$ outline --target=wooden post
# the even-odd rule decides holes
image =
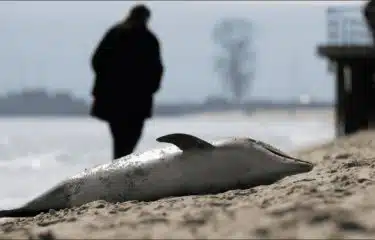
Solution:
[[[351,67],[352,88],[351,101],[351,105],[352,113],[355,118],[350,132],[353,132],[359,129],[367,129],[369,125],[369,119],[370,115],[369,108],[371,89],[370,88],[372,80],[372,71],[369,70],[375,67],[375,64],[372,66],[369,65],[368,61],[364,60],[359,60],[352,62]]]
[[[350,134],[362,129],[370,128],[372,116],[375,116],[375,90],[373,82],[373,77],[375,70],[375,49],[371,46],[324,46],[318,48],[318,53],[336,64],[336,134],[339,136]]]
[[[337,80],[335,81],[336,91],[336,99],[335,110],[336,114],[335,118],[336,124],[336,136],[340,136],[344,135],[347,130],[346,127],[346,120],[347,118],[345,110],[346,100],[345,102],[346,94],[344,83],[344,64],[340,62],[336,62],[336,72]]]

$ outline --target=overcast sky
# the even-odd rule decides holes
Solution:
[[[224,94],[223,84],[213,70],[213,59],[219,47],[212,41],[212,30],[215,23],[227,17],[241,17],[251,20],[255,26],[254,35],[254,49],[257,55],[256,74],[253,85],[247,94],[247,98],[261,98],[279,100],[294,98],[302,94],[309,94],[316,99],[333,100],[333,77],[327,71],[327,61],[316,56],[316,45],[326,42],[326,27],[325,10],[328,5],[352,4],[359,5],[364,1],[315,1],[283,1],[270,2],[242,1],[199,1],[180,1],[150,2],[144,1],[153,11],[151,27],[161,40],[163,57],[166,69],[162,90],[157,95],[157,102],[170,102],[203,101],[207,96]],[[0,63],[1,69],[0,74],[1,92],[17,90],[27,87],[45,87],[52,90],[68,90],[88,100],[93,78],[89,63],[93,49],[109,26],[125,16],[128,10],[135,2],[84,1],[80,2],[68,1],[64,2],[52,1],[33,2],[29,1],[0,1],[0,8]]]

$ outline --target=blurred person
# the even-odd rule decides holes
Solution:
[[[126,18],[113,26],[107,31],[95,50],[93,54],[91,63],[95,76],[94,85],[92,91],[93,101],[90,114],[94,117],[107,122],[109,126],[113,142],[113,158],[116,159],[129,154],[133,152],[142,134],[145,120],[152,117],[153,103],[153,96],[159,90],[163,73],[163,67],[159,41],[155,34],[148,27],[148,23],[151,16],[150,10],[144,5],[138,4],[131,8]]]

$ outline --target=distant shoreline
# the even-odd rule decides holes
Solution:
[[[191,112],[171,114],[162,114],[154,113],[153,118],[184,117],[197,116],[216,117],[232,115],[232,114],[239,115],[252,116],[254,117],[264,115],[268,115],[279,114],[283,115],[306,114],[332,114],[335,108],[331,107],[315,107],[311,108],[307,107],[302,107],[298,108],[280,108],[262,109],[258,109],[254,111],[250,112],[243,111],[239,110],[222,110],[212,111]],[[0,113],[0,119],[6,119],[13,118],[11,119],[22,118],[28,118],[32,119],[43,118],[47,119],[60,118],[58,119],[65,118],[69,119],[80,118],[94,118],[89,114],[21,114],[4,114]]]
[[[90,104],[85,100],[74,96],[68,92],[56,92],[52,93],[48,92],[43,89],[31,89],[13,93],[9,93],[0,97],[0,117],[75,117],[90,116]],[[153,110],[155,116],[179,116],[195,114],[221,113],[237,111],[241,111],[249,115],[261,111],[270,111],[279,110],[292,112],[301,109],[309,110],[316,109],[329,109],[333,108],[334,104],[330,102],[324,102],[312,101],[305,103],[295,100],[286,101],[262,100],[258,100],[254,99],[240,104],[235,104],[222,97],[208,97],[203,103],[156,103]]]

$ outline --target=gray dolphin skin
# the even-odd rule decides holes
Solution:
[[[241,189],[270,184],[275,182],[287,176],[307,172],[313,169],[313,164],[294,158],[267,144],[250,138],[233,138],[210,143],[191,135],[180,133],[174,133],[157,138],[158,142],[170,143],[175,145],[147,151],[139,154],[135,153],[125,156],[110,163],[101,165],[85,171],[67,179],[43,194],[19,208],[8,210],[0,210],[0,217],[31,217],[43,212],[47,212],[51,209],[58,210],[82,205],[97,200],[104,200],[111,203],[122,202],[130,200],[149,201],[167,197],[189,195],[212,194],[234,189]]]

